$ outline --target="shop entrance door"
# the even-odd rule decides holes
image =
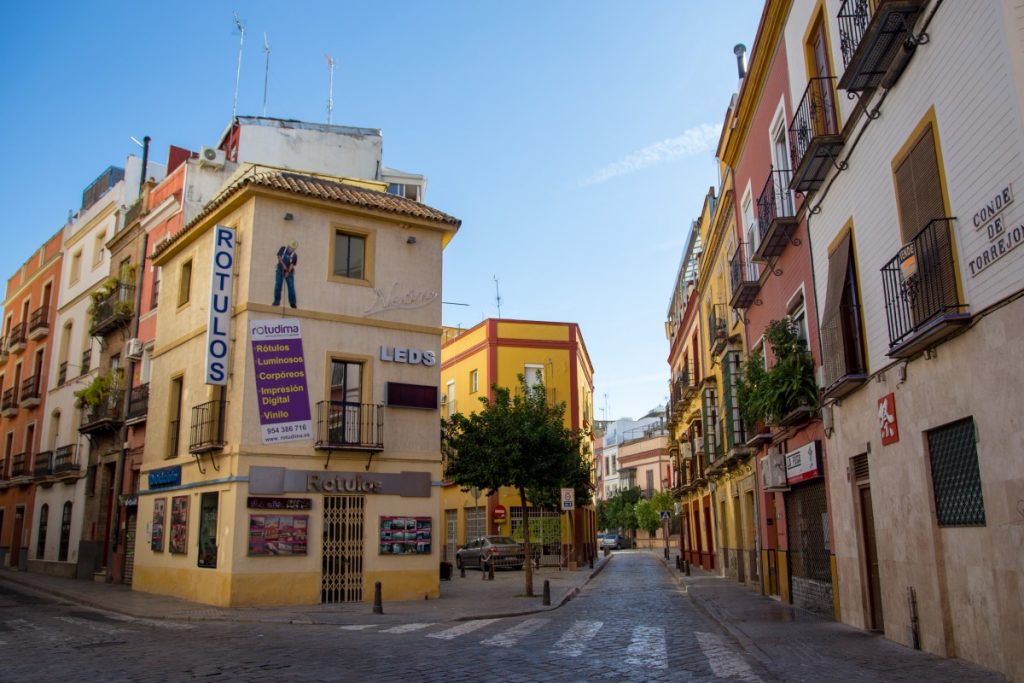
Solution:
[[[22,546],[22,539],[24,524],[25,508],[18,506],[15,511],[14,524],[11,540],[11,556],[10,567],[18,567],[20,563],[20,550]]]
[[[322,603],[362,602],[363,596],[363,564],[364,536],[363,532],[365,501],[364,496],[324,496],[322,571]]]
[[[136,536],[137,507],[128,507],[126,514],[126,521],[125,540],[122,573],[122,580],[125,585],[131,585],[133,576]]]
[[[868,629],[882,631],[884,627],[880,582],[880,576],[876,545],[876,539],[870,486],[864,486],[859,488],[861,515],[862,536],[864,540],[866,573],[869,599]]]

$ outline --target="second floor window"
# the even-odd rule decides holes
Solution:
[[[335,402],[340,402],[357,404],[361,402],[362,388],[362,363],[340,360],[331,360],[331,369],[330,401]]]
[[[190,259],[182,265],[180,271],[178,295],[178,307],[188,303],[190,299],[191,280],[192,272],[192,260]]]
[[[366,279],[366,240],[365,236],[339,231],[335,232],[334,242],[333,271],[333,276],[357,279]]]

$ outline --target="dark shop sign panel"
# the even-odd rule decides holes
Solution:
[[[251,509],[284,510],[312,510],[312,499],[308,498],[259,497],[250,495],[247,499],[247,507]]]
[[[306,471],[275,467],[252,466],[249,475],[249,493],[260,495],[279,495],[287,493],[364,494],[397,495],[403,497],[431,497],[431,477],[429,472],[372,473],[360,472],[336,472],[320,470]]]
[[[181,485],[181,476],[182,470],[181,466],[175,466],[151,471],[148,474],[148,489],[156,489],[177,486]]]

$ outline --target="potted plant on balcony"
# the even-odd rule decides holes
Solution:
[[[106,404],[119,389],[122,381],[120,372],[109,371],[101,374],[97,374],[85,388],[74,392],[76,406],[80,408],[94,408]]]
[[[758,422],[784,426],[796,424],[807,419],[816,410],[818,402],[818,388],[815,380],[813,360],[793,321],[787,318],[770,322],[765,332],[765,343],[771,348],[775,361],[770,369],[765,369],[762,354],[754,353],[745,364],[743,373],[738,383],[738,397],[742,418],[752,425]]]

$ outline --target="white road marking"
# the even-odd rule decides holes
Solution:
[[[346,625],[338,627],[342,630],[360,631],[366,629],[371,628],[375,625],[369,624],[359,624],[357,625]]]
[[[627,651],[626,663],[631,666],[638,666],[647,668],[668,669],[668,659],[665,632],[664,627],[635,626],[632,632],[632,639]]]
[[[731,646],[724,636],[701,632],[695,632],[698,643],[715,677],[752,683],[760,683],[762,679],[753,672],[749,665]]]
[[[416,631],[433,625],[437,622],[431,622],[429,623],[410,623],[397,626],[381,631],[384,633],[401,634]]]
[[[573,625],[554,645],[552,652],[565,656],[576,657],[581,655],[588,641],[594,637],[603,625],[601,621],[576,621]]]
[[[467,634],[496,622],[499,619],[483,619],[481,620],[469,621],[439,632],[429,634],[425,637],[447,640],[451,640],[457,637]]]
[[[550,620],[541,618],[542,619],[528,619],[517,625],[490,638],[481,641],[481,644],[499,647],[510,647],[516,644],[520,639],[544,626]]]

